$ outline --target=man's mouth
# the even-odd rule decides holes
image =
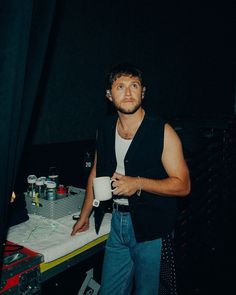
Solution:
[[[127,99],[123,100],[123,103],[133,103],[135,101],[132,99]]]

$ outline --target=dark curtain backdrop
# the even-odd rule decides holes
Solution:
[[[0,2],[0,132],[1,136],[0,145],[0,232],[0,238],[1,256],[2,254],[2,244],[5,238],[6,230],[7,213],[11,194],[14,189],[14,184],[23,149],[31,120],[31,116],[35,100],[36,100],[42,72],[44,67],[50,32],[52,27],[56,1],[28,0],[23,1],[15,0],[8,0]]]
[[[76,141],[94,138],[96,128],[99,121],[107,113],[107,104],[105,96],[105,75],[110,66],[123,61],[129,61],[138,65],[143,68],[147,83],[147,89],[144,103],[146,108],[160,115],[173,118],[180,117],[216,117],[232,115],[234,111],[235,73],[233,67],[236,49],[234,40],[235,32],[233,24],[233,12],[226,5],[215,3],[211,6],[207,1],[204,6],[188,1],[161,1],[155,0],[139,1],[135,0],[103,1],[90,1],[66,0],[62,1],[63,9],[55,38],[50,67],[46,78],[40,114],[34,135],[34,144],[45,144]]]

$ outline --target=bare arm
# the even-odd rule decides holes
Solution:
[[[170,125],[166,124],[165,126],[164,141],[164,145],[162,157],[162,162],[165,169],[168,175],[168,177],[164,179],[152,179],[140,177],[141,178],[125,176],[114,172],[113,178],[117,179],[113,186],[118,188],[113,193],[119,195],[123,195],[130,196],[141,189],[147,192],[162,196],[178,196],[180,197],[188,195],[190,191],[190,182],[189,171],[184,158],[181,141],[178,136],[174,130]]]
[[[189,171],[184,158],[181,141],[178,136],[174,130],[170,125],[166,124],[165,126],[164,147],[162,157],[162,162],[165,169],[168,175],[168,178],[162,180],[141,178],[140,180],[142,189],[148,192],[164,196],[186,196],[190,191],[190,182]]]
[[[93,208],[93,201],[94,197],[93,192],[93,178],[96,177],[96,154],[92,169],[91,170],[89,175],[87,184],[86,188],[86,192],[85,197],[80,216],[79,220],[75,223],[72,230],[71,235],[75,235],[78,232],[80,232],[88,230],[89,226],[89,217],[91,212]]]

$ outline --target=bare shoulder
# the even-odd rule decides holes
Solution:
[[[174,129],[170,124],[166,123],[165,125],[164,132],[164,145],[167,145],[172,144],[170,145],[176,144],[181,145],[181,141],[178,135]]]
[[[176,176],[182,179],[186,178],[187,180],[188,176],[188,170],[184,157],[182,145],[180,138],[172,126],[168,124],[165,125],[164,140],[164,145],[162,157],[162,162],[169,176]]]
[[[184,156],[183,153],[183,149],[182,144],[180,138],[177,133],[174,129],[170,124],[165,124],[164,137],[164,145],[163,150],[162,159],[165,163],[170,162],[174,162],[177,160],[183,160]]]

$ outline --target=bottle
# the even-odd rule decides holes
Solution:
[[[49,180],[47,181],[46,182],[46,199],[49,200],[56,200],[56,182]]]
[[[35,196],[36,186],[36,182],[37,178],[36,175],[29,175],[27,178],[28,187],[27,189],[27,193],[29,197],[33,199]]]
[[[65,186],[61,184],[60,183],[57,189],[57,199],[63,198],[66,197],[66,193],[67,193]]]
[[[43,186],[42,190],[43,190],[42,194],[42,198],[46,198],[46,190],[47,186],[46,185],[47,177],[43,176],[40,177],[40,178],[43,182]]]
[[[58,172],[56,167],[50,167],[49,169],[49,173],[48,178],[50,181],[54,181],[56,183],[56,187],[58,187],[59,183],[59,177]]]
[[[36,183],[36,193],[38,193],[38,197],[40,198],[44,198],[45,194],[44,183],[45,181],[43,177],[41,177],[37,179],[35,185]]]

